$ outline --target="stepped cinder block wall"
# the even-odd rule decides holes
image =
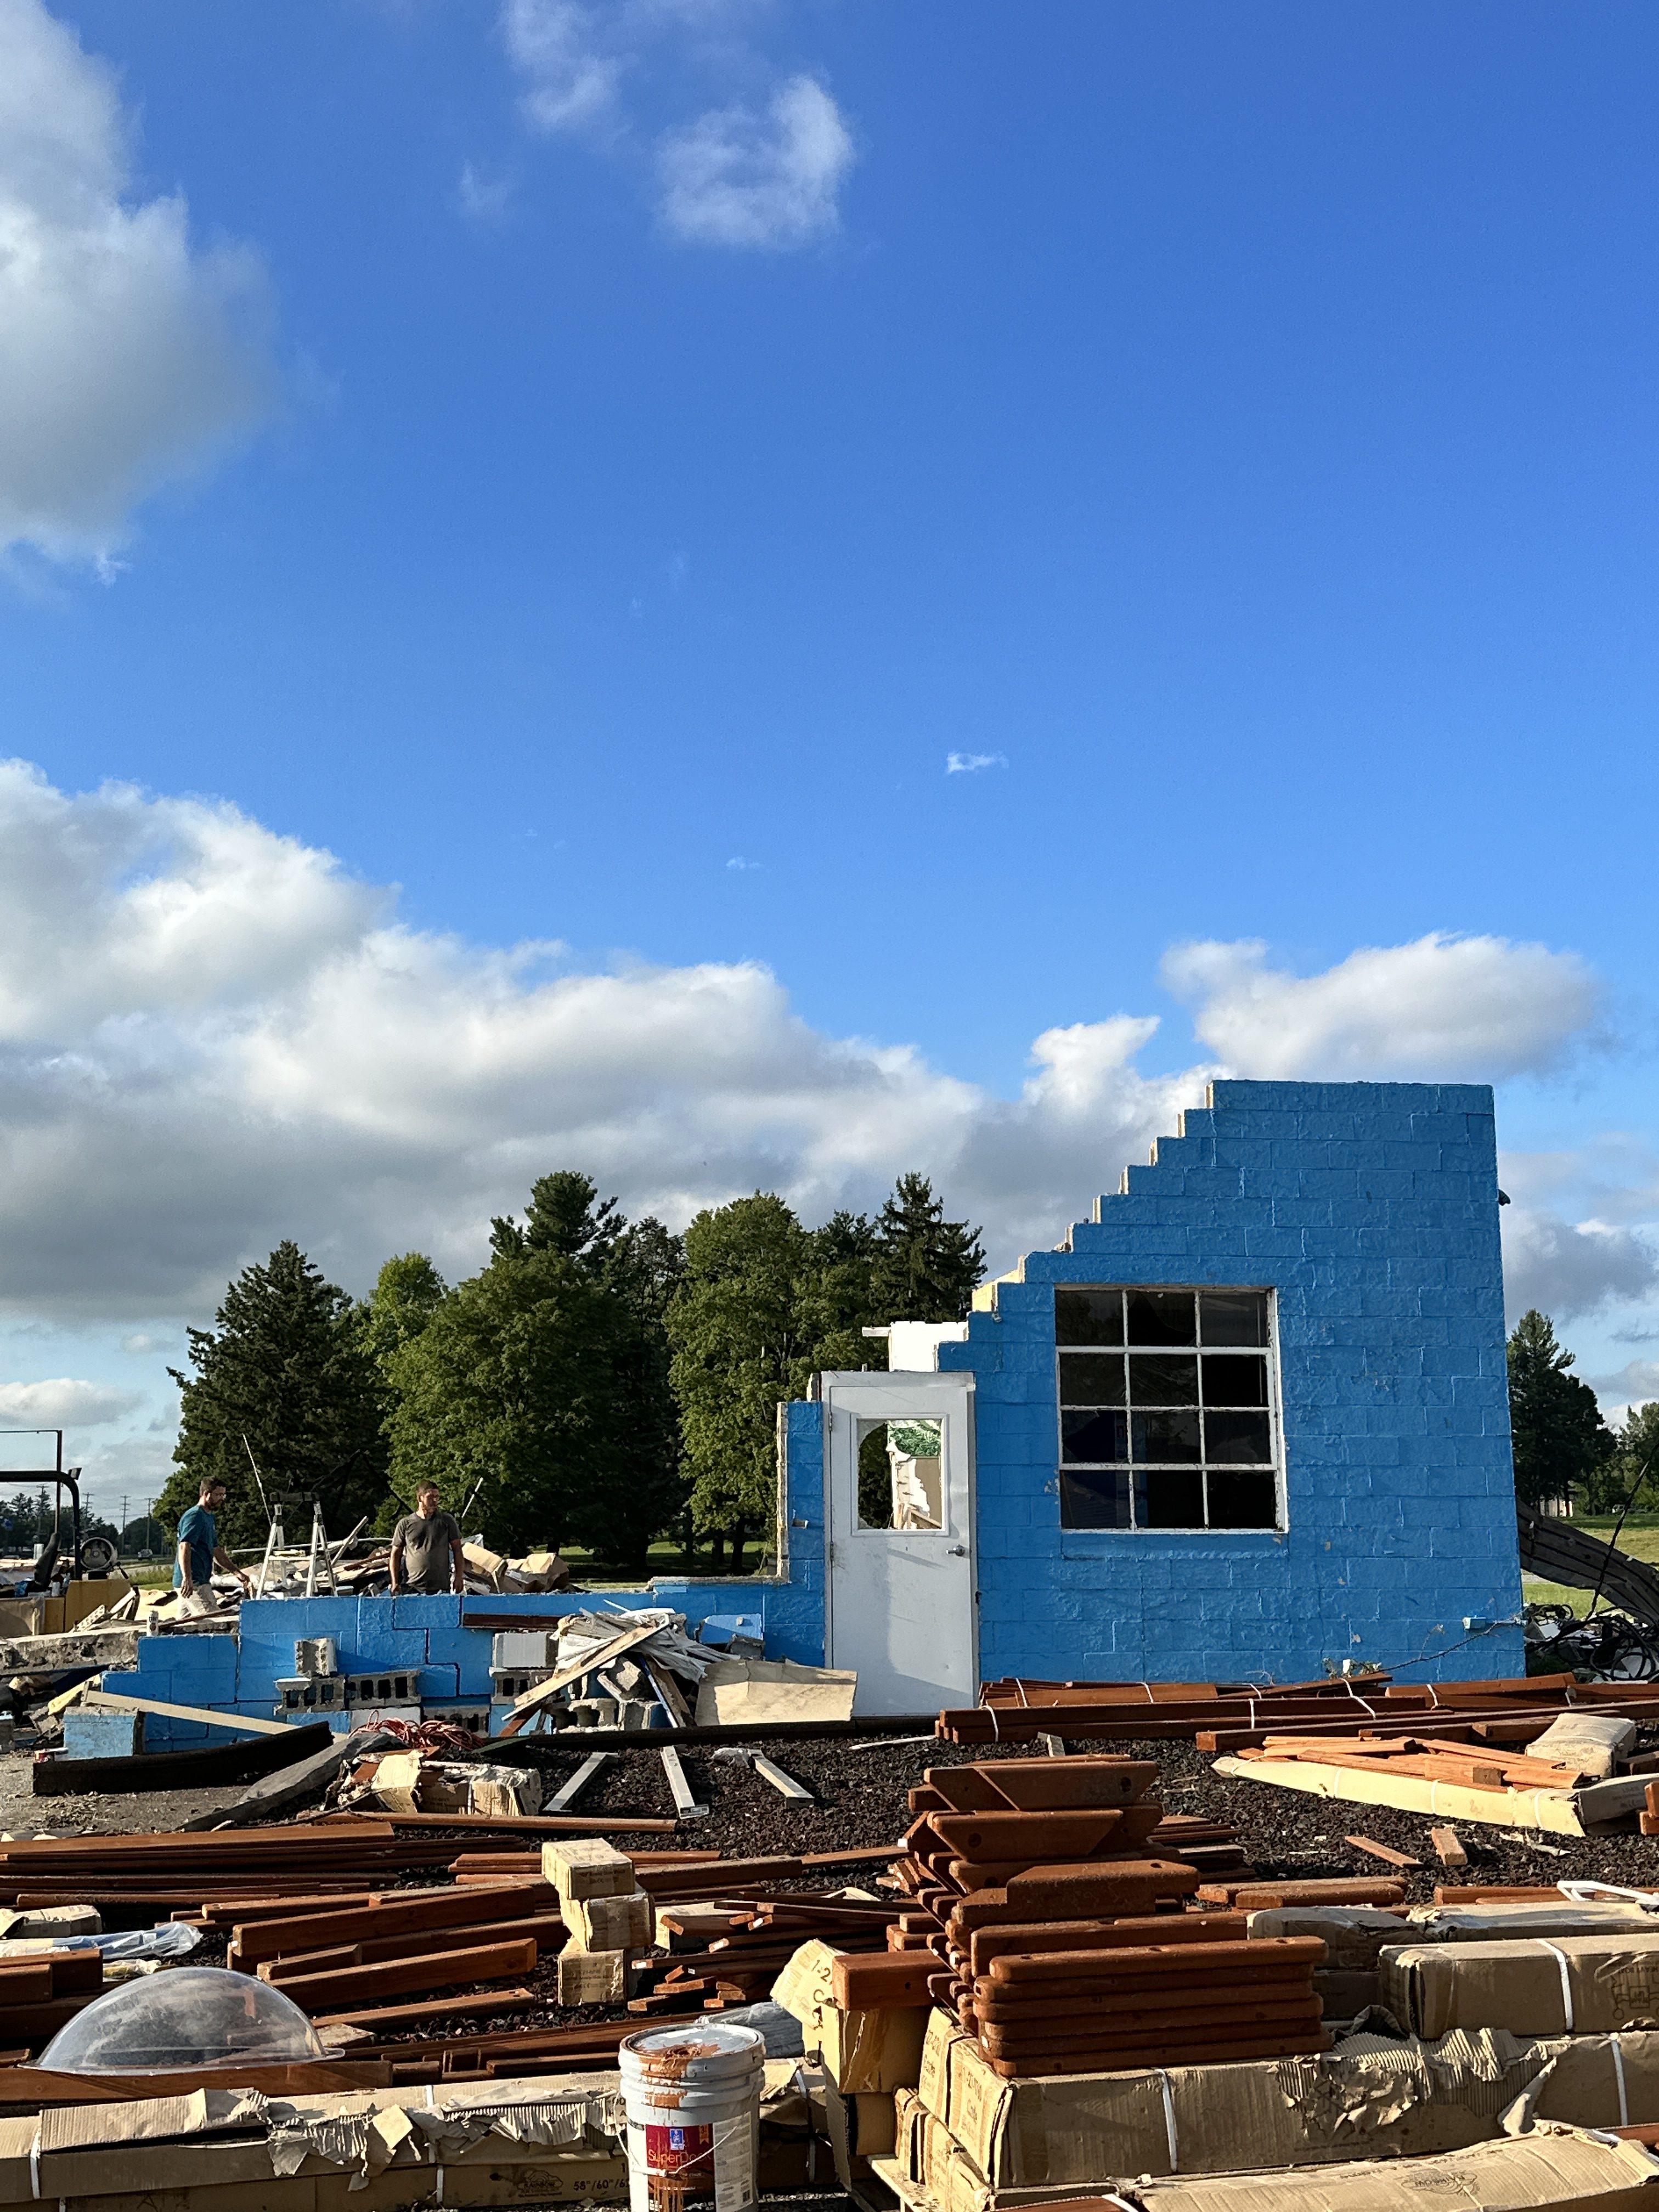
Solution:
[[[1059,1250],[1035,1252],[982,1293],[965,1343],[941,1346],[939,1366],[975,1373],[980,1674],[1139,1679],[1304,1678],[1346,1659],[1395,1663],[1428,1656],[1407,1679],[1476,1679],[1522,1671],[1520,1631],[1501,1627],[1465,1641],[1464,1617],[1500,1622],[1521,1603],[1506,1382],[1493,1102],[1487,1086],[1226,1081],[1095,1210]],[[1276,1291],[1288,1522],[1285,1530],[1198,1534],[1062,1529],[1060,1522],[1054,1300],[1057,1285],[1261,1286]]]

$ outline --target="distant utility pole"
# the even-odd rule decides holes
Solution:
[[[124,1494],[122,1501],[120,1523],[118,1530],[117,1550],[117,1564],[119,1565],[122,1558],[125,1533],[127,1524],[127,1496]]]

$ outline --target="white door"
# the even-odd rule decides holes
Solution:
[[[973,1376],[966,1374],[859,1372],[821,1377],[826,1413],[826,1504],[829,1664],[857,1671],[856,1714],[923,1713],[974,1702],[977,1689],[975,1591],[973,1547]]]

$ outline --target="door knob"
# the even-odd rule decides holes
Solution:
[[[949,1556],[962,1557],[967,1556],[967,1547],[961,1545],[956,1545],[948,1547]]]

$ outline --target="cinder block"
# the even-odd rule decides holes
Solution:
[[[428,1665],[419,1669],[417,1674],[417,1686],[422,1705],[431,1698],[453,1699],[459,1694],[459,1670],[456,1667]]]
[[[459,1594],[408,1593],[393,1596],[390,1601],[390,1626],[395,1629],[453,1630],[459,1628],[463,1600]]]

